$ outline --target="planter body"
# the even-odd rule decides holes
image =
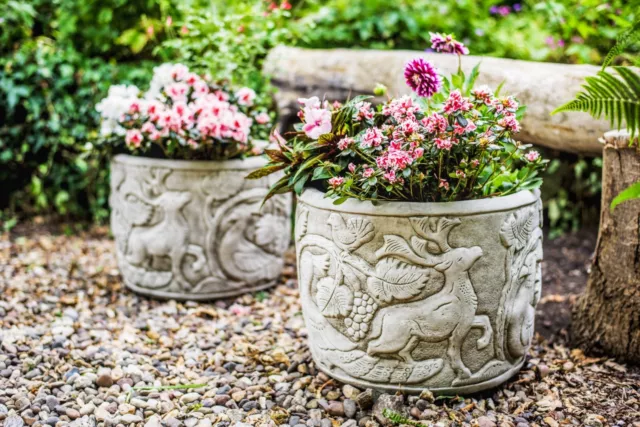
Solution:
[[[260,209],[262,201],[274,179],[244,180],[248,173],[267,163],[263,158],[223,161],[179,161],[119,155],[113,158],[111,165],[111,228],[115,238],[118,264],[126,286],[137,292],[155,297],[188,300],[199,300],[233,296],[269,287],[277,281],[283,266],[283,254],[290,242],[290,197],[278,196],[271,199]]]
[[[539,193],[526,191],[502,198],[446,203],[417,203],[389,202],[376,205],[352,200],[336,206],[316,190],[306,190],[298,202],[295,234],[301,299],[312,355],[319,368],[337,379],[361,387],[419,392],[426,388],[440,394],[471,393],[493,387],[507,380],[522,366],[533,335],[535,307],[541,295],[542,217]]]

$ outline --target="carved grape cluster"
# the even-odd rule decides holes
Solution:
[[[349,316],[344,321],[347,330],[346,332],[349,337],[357,341],[362,339],[367,335],[372,320],[378,308],[378,304],[369,294],[357,291],[354,293],[353,308]]]

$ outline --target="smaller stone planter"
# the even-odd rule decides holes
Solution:
[[[539,192],[526,191],[500,198],[444,203],[383,202],[376,205],[351,199],[338,206],[317,190],[308,189],[300,197],[296,215],[296,245],[302,308],[308,330],[310,350],[318,367],[338,380],[361,387],[418,392],[426,388],[440,394],[468,394],[496,386],[515,374],[524,362],[533,334],[535,308],[541,294],[542,218]]]
[[[290,197],[284,194],[273,198],[260,207],[269,187],[277,177],[268,177],[258,180],[244,180],[247,173],[266,164],[266,159],[257,157],[241,160],[219,161],[182,161],[118,155],[111,161],[111,228],[115,238],[118,264],[126,286],[135,291],[153,297],[198,300],[233,296],[266,288],[275,284],[283,268],[283,254],[290,242]]]

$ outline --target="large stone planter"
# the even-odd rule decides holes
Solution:
[[[318,367],[338,380],[361,387],[418,392],[426,388],[440,394],[471,393],[496,386],[514,375],[522,365],[533,335],[535,307],[541,294],[542,218],[539,192],[525,191],[501,198],[447,203],[415,203],[393,202],[374,204],[352,200],[335,206],[317,190],[306,190],[300,198],[296,215],[296,245],[302,308],[308,330],[311,352]]]
[[[198,300],[232,296],[269,287],[277,281],[283,266],[283,252],[287,249],[290,239],[290,197],[276,196],[259,208],[275,176],[253,181],[243,179],[248,173],[266,164],[266,159],[256,157],[243,160],[219,161],[179,161],[120,155],[113,158],[111,165],[111,228],[115,237],[118,263],[126,286],[137,292],[155,297],[188,300]]]

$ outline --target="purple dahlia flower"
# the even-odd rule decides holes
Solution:
[[[435,67],[430,63],[421,58],[417,58],[410,61],[406,66],[404,72],[405,79],[408,86],[421,97],[432,97],[440,88],[442,83]]]

